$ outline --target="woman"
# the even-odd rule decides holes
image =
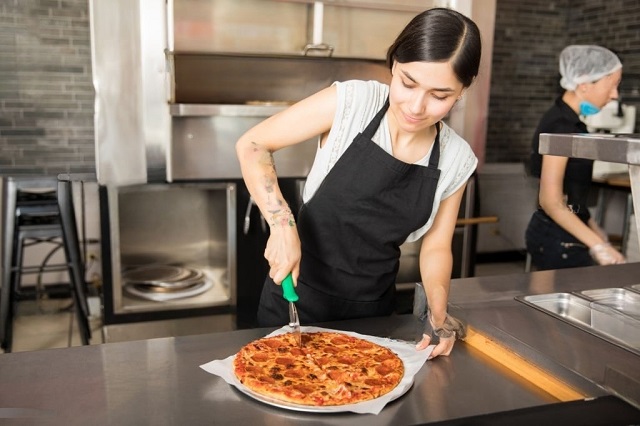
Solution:
[[[431,356],[449,355],[456,337],[462,332],[459,322],[447,315],[447,301],[452,264],[451,243],[461,199],[467,180],[478,162],[468,144],[441,122],[472,82],[478,72],[481,48],[478,28],[471,20],[452,10],[437,8],[423,12],[411,21],[388,50],[387,61],[393,75],[389,86],[373,81],[355,81],[337,82],[250,129],[237,143],[237,152],[246,186],[272,228],[264,254],[271,268],[261,296],[257,319],[262,326],[279,326],[288,322],[287,304],[278,285],[291,272],[300,299],[296,303],[301,321],[305,323],[388,315],[394,310],[395,280],[398,269],[401,243],[422,238],[420,260],[421,275],[427,294],[431,323],[440,339]],[[309,139],[321,135],[314,163],[307,179],[297,225],[278,187],[272,152]],[[426,335],[417,348],[426,348],[431,338]]]
[[[594,261],[601,265],[624,263],[625,257],[610,245],[605,233],[591,217],[587,207],[587,200],[592,178],[593,161],[589,160],[538,154],[540,133],[588,133],[587,127],[579,117],[597,113],[603,106],[618,96],[618,88],[622,73],[622,65],[618,57],[608,49],[592,45],[572,45],[565,48],[560,54],[560,85],[566,91],[543,116],[534,134],[531,157],[531,170],[533,175],[540,178],[539,207],[531,219],[526,232],[526,244],[533,265],[539,270],[567,268],[593,265]]]

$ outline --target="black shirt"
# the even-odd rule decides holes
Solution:
[[[535,131],[532,142],[532,150],[530,154],[531,174],[539,178],[541,173],[542,155],[538,153],[539,149],[539,137],[541,133],[589,133],[586,126],[579,117],[559,96],[552,107],[543,115]],[[585,221],[590,217],[587,206],[590,185],[592,180],[593,160],[574,158],[569,158],[565,172],[563,184],[563,192],[567,197],[567,203],[580,218]]]

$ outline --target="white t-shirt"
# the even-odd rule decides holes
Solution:
[[[350,80],[336,83],[338,97],[335,117],[325,145],[317,149],[313,165],[307,178],[302,198],[305,203],[312,197],[324,179],[340,157],[344,153],[358,133],[362,132],[375,115],[383,106],[388,96],[389,89],[388,85],[373,81]],[[436,191],[432,213],[426,224],[409,235],[407,242],[415,241],[422,237],[432,225],[441,201],[451,195],[465,183],[475,170],[478,161],[469,144],[444,123],[440,132],[440,158],[438,167],[441,171]],[[392,143],[389,131],[387,116],[386,114],[372,140],[390,154],[392,154]],[[413,164],[427,166],[431,151],[426,156]]]

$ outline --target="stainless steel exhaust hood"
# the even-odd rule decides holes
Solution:
[[[203,179],[241,179],[241,173],[235,152],[235,143],[244,132],[268,117],[284,109],[287,105],[302,99],[338,80],[355,79],[373,79],[384,82],[389,81],[390,73],[383,61],[337,58],[293,56],[214,54],[171,54],[173,84],[171,110],[172,118],[172,134],[167,163],[167,180],[172,181]],[[304,178],[310,171],[318,144],[318,137],[273,154],[279,177]]]
[[[336,81],[355,78],[388,81],[389,73],[383,61],[386,48],[417,10],[444,4],[414,0],[403,0],[401,6],[392,1],[344,0],[334,6],[328,1],[324,11],[327,43],[336,45],[333,57],[304,57],[301,52],[310,41],[311,12],[316,2],[277,0],[108,0],[90,0],[93,81],[95,89],[95,128],[97,177],[100,184],[119,186],[157,181],[236,178],[239,168],[224,169],[219,165],[237,163],[232,147],[243,126],[251,124],[244,108],[240,125],[234,125],[239,109],[229,116],[229,110],[218,105],[241,105],[252,101],[293,103]],[[456,0],[445,4],[474,18],[483,31],[484,43],[482,74],[450,117],[450,125],[467,139],[481,158],[483,153],[488,99],[482,93],[488,93],[495,0],[488,0],[480,7],[468,0]],[[290,177],[306,176],[315,151],[314,141],[299,152],[291,152],[301,167],[281,167],[276,155],[276,165]],[[253,109],[254,123],[273,113],[273,107]],[[278,22],[265,18],[265,11],[278,9]],[[234,132],[226,132],[227,126],[235,126]],[[475,108],[463,108],[469,101]],[[214,137],[224,138],[211,143]]]
[[[121,186],[157,180],[231,179],[241,177],[234,148],[236,139],[249,128],[279,110],[270,106],[258,105],[249,109],[237,108],[249,102],[296,102],[335,81],[356,78],[388,81],[389,72],[382,60],[346,58],[306,57],[300,54],[230,53],[173,51],[177,32],[183,46],[189,37],[195,37],[186,27],[192,28],[194,24],[174,15],[176,11],[188,10],[190,6],[213,7],[214,2],[149,0],[113,0],[108,2],[91,0],[90,5],[94,85],[96,90],[95,126],[97,173],[99,184]],[[315,153],[315,140],[284,153],[277,153],[276,160],[282,177],[303,177],[308,173]],[[235,17],[241,23],[245,17],[244,27],[254,28],[255,12],[235,2],[216,2],[214,7],[246,13]],[[261,8],[273,6],[279,3],[260,0]],[[302,26],[298,21],[287,23],[289,27]],[[221,105],[236,105],[236,109],[220,108]],[[302,4],[291,4],[296,8],[307,8]],[[193,104],[210,106],[194,109]],[[300,13],[291,15],[297,20]]]

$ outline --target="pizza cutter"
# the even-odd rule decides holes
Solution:
[[[299,317],[294,302],[298,301],[299,297],[295,291],[292,276],[290,272],[281,283],[283,294],[283,298],[289,302],[289,317],[290,319],[289,326],[293,328],[294,334],[298,343],[301,348],[302,344],[301,337],[300,324]]]

